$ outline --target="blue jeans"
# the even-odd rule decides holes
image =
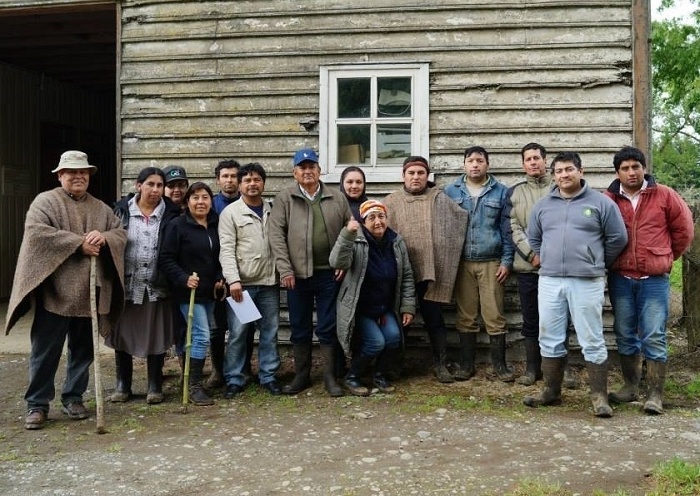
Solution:
[[[668,275],[654,276],[638,280],[630,279],[613,272],[609,276],[609,295],[613,307],[614,319],[614,329],[619,354],[629,356],[643,353],[646,359],[665,363],[667,359],[666,332],[666,324],[669,313],[670,284]]]
[[[390,349],[395,349],[399,347],[401,343],[401,330],[392,311],[384,313],[381,318],[374,318],[359,314],[356,317],[356,328],[361,337],[361,355],[370,357],[379,355],[385,348]]]
[[[65,341],[68,339],[67,372],[61,398],[64,405],[75,402],[82,403],[82,396],[87,388],[89,380],[89,368],[93,361],[93,344],[90,318],[61,316],[47,311],[43,306],[42,302],[38,299],[31,331],[30,380],[25,396],[28,409],[38,408],[48,413],[50,404],[55,396],[54,381]]]
[[[205,359],[210,340],[210,328],[215,327],[214,310],[214,301],[203,303],[195,303],[194,308],[192,327],[190,357],[196,359]],[[188,318],[189,303],[180,303],[180,310],[186,322]]]
[[[279,309],[280,297],[278,285],[272,286],[253,285],[245,287],[259,311],[262,317],[257,321],[245,324],[241,324],[232,308],[227,304],[228,325],[229,333],[224,364],[224,375],[227,385],[237,385],[241,387],[245,385],[245,377],[244,370],[247,352],[247,337],[249,332],[253,332],[257,324],[259,332],[258,359],[259,363],[259,376],[260,384],[266,384],[275,380],[275,375],[280,365],[280,360],[277,349],[277,341],[279,322]]]
[[[313,276],[304,279],[296,277],[295,289],[287,291],[288,306],[291,332],[290,340],[293,345],[300,344],[311,344],[313,337],[313,317],[314,299],[316,304],[316,313],[317,319],[316,334],[321,345],[333,345],[337,342],[336,323],[336,299],[338,287],[334,278],[334,270],[328,269],[315,271]]]
[[[548,358],[558,358],[566,356],[567,352],[564,343],[567,336],[568,318],[570,314],[585,361],[600,365],[606,360],[608,355],[603,333],[602,313],[604,300],[605,277],[590,278],[568,277],[553,277],[540,275],[538,284],[539,332],[541,355]]]

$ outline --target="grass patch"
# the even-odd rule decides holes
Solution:
[[[687,399],[692,400],[700,398],[700,377],[696,377],[686,384],[682,384],[673,378],[668,378],[665,383],[664,390],[672,395],[685,397]]]
[[[654,469],[651,476],[652,491],[645,493],[650,496],[663,496],[672,495],[676,496],[695,495],[700,494],[700,464],[688,462],[677,458],[672,459],[672,460],[658,464]]]
[[[678,291],[682,291],[682,257],[674,261],[670,275],[670,285],[672,290]]]

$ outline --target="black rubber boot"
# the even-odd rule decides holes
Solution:
[[[293,350],[294,360],[295,376],[291,383],[282,387],[282,393],[290,395],[297,394],[310,387],[311,383],[310,376],[312,352],[312,346],[309,342],[308,344],[293,344]]]
[[[510,367],[506,363],[506,333],[496,335],[490,335],[490,347],[492,368],[498,379],[503,382],[514,382],[514,376]]]
[[[561,401],[561,382],[564,377],[564,368],[566,365],[566,357],[556,358],[550,358],[542,357],[542,377],[544,380],[544,388],[540,393],[535,396],[524,396],[523,403],[528,406],[534,407],[550,405],[558,405]]]
[[[368,388],[361,383],[361,378],[374,358],[363,355],[358,355],[352,358],[350,370],[346,376],[344,382],[345,386],[352,396],[369,396],[370,392]]]
[[[570,327],[568,327],[565,342],[564,340],[564,345],[567,352],[562,385],[566,389],[574,390],[580,388],[579,382],[577,376],[569,362],[570,352],[570,335],[575,331]]]
[[[206,383],[206,386],[211,389],[216,389],[224,386],[223,369],[225,353],[225,337],[226,327],[221,328],[212,329],[210,339],[210,352],[212,371]]]
[[[163,375],[162,371],[164,363],[165,354],[160,354],[158,355],[147,355],[148,390],[146,400],[147,404],[155,404],[162,403],[164,399],[163,390]]]
[[[340,343],[336,342],[334,345],[335,354],[334,369],[334,374],[337,379],[341,379],[345,377],[349,372],[346,358],[345,353]]]
[[[526,367],[525,374],[517,379],[516,382],[521,385],[530,386],[542,378],[542,373],[541,366],[542,360],[540,352],[539,342],[537,337],[524,337],[524,344],[526,355]]]
[[[454,378],[447,369],[447,333],[446,329],[441,329],[439,330],[434,330],[429,332],[429,337],[433,354],[434,370],[434,374],[438,382],[443,383],[450,383],[454,382]]]
[[[133,372],[133,357],[129,354],[127,352],[115,350],[116,382],[115,391],[110,397],[110,402],[125,402],[130,399],[132,392],[131,392]]]
[[[476,374],[475,366],[477,333],[469,332],[459,332],[461,360],[458,367],[453,374],[454,379],[458,381],[464,381],[468,380]]]
[[[591,362],[586,362],[589,378],[590,395],[592,403],[594,415],[598,417],[605,418],[612,417],[613,411],[608,402],[607,384],[608,376],[608,362],[607,359],[601,364],[595,364]]]
[[[335,370],[334,366],[335,360],[335,350],[333,345],[321,345],[320,348],[324,363],[323,372],[323,379],[325,388],[331,397],[340,397],[344,395],[343,389],[341,387],[337,382],[335,376]]]
[[[646,359],[646,381],[648,393],[646,401],[644,405],[644,410],[647,414],[654,415],[658,415],[663,413],[663,396],[667,366],[666,362],[654,361]]]
[[[630,355],[619,355],[620,361],[621,369],[624,380],[624,384],[618,391],[609,393],[609,401],[616,403],[625,403],[638,400],[639,396],[639,385],[641,377],[642,361],[640,354]]]
[[[190,358],[189,383],[189,401],[195,405],[200,406],[206,406],[213,405],[214,401],[207,395],[203,388],[203,371],[205,360],[201,359]]]

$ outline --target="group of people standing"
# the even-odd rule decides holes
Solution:
[[[528,407],[560,403],[567,353],[567,329],[573,324],[587,365],[594,415],[612,416],[607,390],[608,355],[603,336],[602,316],[606,275],[615,317],[615,331],[625,384],[609,400],[627,402],[638,399],[642,360],[646,360],[648,393],[644,410],[661,414],[666,359],[665,325],[668,316],[669,274],[673,261],[688,248],[693,237],[692,215],[679,195],[647,175],[643,152],[625,146],[613,160],[617,178],[603,195],[583,180],[583,167],[577,153],[559,153],[547,171],[545,147],[531,142],[520,151],[526,179],[509,189],[489,174],[489,153],[482,147],[470,147],[464,153],[464,174],[441,190],[430,179],[431,168],[425,157],[409,156],[403,163],[403,187],[380,201],[367,198],[365,173],[357,166],[342,172],[339,191],[322,183],[318,156],[311,148],[297,151],[292,162],[295,184],[279,192],[272,205],[263,198],[267,171],[258,163],[220,162],[215,170],[218,195],[204,182],[189,183],[185,169],[178,166],[144,168],[136,179],[136,192],[117,202],[113,211],[87,193],[89,178],[96,170],[83,152],[65,152],[56,169],[61,186],[36,197],[29,210],[6,322],[7,331],[27,309],[32,295],[36,301],[25,428],[43,428],[54,393],[53,383],[63,344],[68,337],[68,372],[61,398],[64,412],[73,420],[89,416],[82,401],[93,356],[88,303],[88,257],[98,257],[99,316],[106,344],[114,349],[117,382],[110,400],[123,403],[132,397],[133,356],[147,358],[147,403],[163,402],[163,364],[166,351],[174,344],[184,369],[185,346],[190,346],[189,400],[196,405],[212,405],[207,389],[225,386],[224,398],[236,398],[252,379],[253,336],[258,331],[258,382],[271,395],[300,393],[311,385],[312,343],[315,331],[323,361],[323,383],[330,396],[369,395],[372,387],[389,394],[402,349],[403,332],[419,310],[429,337],[436,379],[443,383],[468,380],[474,375],[480,315],[488,335],[493,376],[504,383],[516,380],[506,361],[506,320],[504,316],[504,283],[515,270],[520,293],[527,364],[519,383],[529,386],[544,378],[544,390],[523,400]],[[277,382],[280,286],[286,290],[295,375],[284,387]],[[444,305],[456,301],[459,360],[448,360]],[[236,303],[250,297],[262,316],[254,323],[242,323],[225,299],[229,295]],[[191,342],[184,341],[192,291],[194,295]],[[203,371],[208,348],[213,370],[206,384]]]

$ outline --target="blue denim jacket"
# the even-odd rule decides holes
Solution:
[[[469,213],[469,224],[465,243],[463,248],[462,259],[472,261],[500,260],[500,264],[512,269],[514,254],[514,247],[509,235],[509,218],[507,212],[507,187],[490,176],[480,196],[474,200],[470,195],[466,187],[464,174],[454,182],[446,186],[444,190],[445,194],[456,202]]]

